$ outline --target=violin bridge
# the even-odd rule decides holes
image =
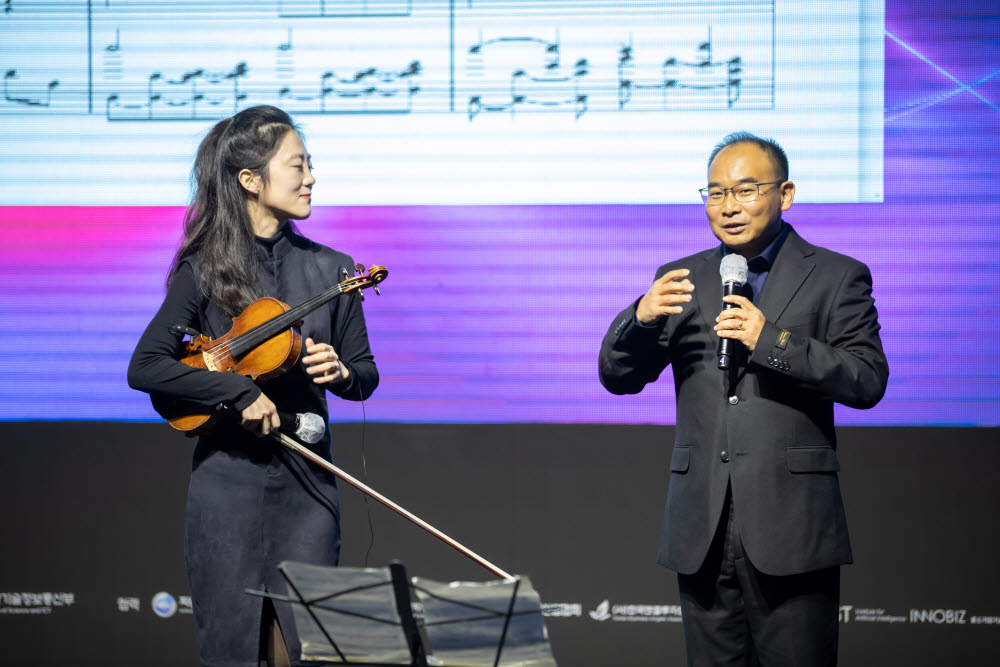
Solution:
[[[216,365],[212,355],[209,354],[208,351],[203,351],[202,355],[205,365],[208,370],[214,371],[218,371],[220,370]]]

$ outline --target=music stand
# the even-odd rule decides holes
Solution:
[[[407,665],[414,667],[556,667],[549,645],[539,597],[526,577],[486,583],[455,582],[445,583],[419,578],[408,581],[403,564],[395,562],[386,568],[373,569],[317,566],[285,561],[278,566],[288,585],[290,595],[282,596],[250,590],[246,592],[292,603],[296,626],[302,649],[302,659],[323,664],[345,664],[376,667]]]
[[[556,667],[542,613],[540,597],[527,577],[481,583],[465,582],[442,583],[414,576],[412,586],[420,602],[423,617],[421,628],[426,635],[434,657],[447,667]]]

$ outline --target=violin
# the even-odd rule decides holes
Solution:
[[[292,308],[273,297],[263,297],[253,302],[236,317],[230,330],[215,340],[181,327],[172,327],[182,332],[192,334],[192,339],[186,342],[178,360],[191,367],[221,372],[239,373],[254,380],[266,381],[282,374],[295,365],[299,358],[302,345],[300,328],[304,317],[339,295],[356,292],[364,299],[363,289],[371,288],[378,294],[378,284],[386,279],[388,272],[385,266],[374,265],[365,273],[363,264],[356,264],[357,274]],[[187,435],[195,435],[212,427],[221,414],[212,407],[187,401],[173,400],[165,408],[169,425]]]

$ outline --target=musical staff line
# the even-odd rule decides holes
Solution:
[[[278,0],[278,17],[285,18],[383,18],[408,17],[412,14],[412,0]]]

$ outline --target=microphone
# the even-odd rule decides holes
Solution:
[[[720,273],[723,284],[723,296],[733,295],[747,281],[748,269],[747,260],[742,255],[731,253],[722,258],[720,269]],[[718,369],[723,370],[729,370],[731,362],[730,358],[734,353],[736,342],[728,338],[719,337],[718,352]],[[723,302],[723,310],[735,308],[734,304]]]
[[[314,444],[322,438],[326,430],[325,420],[320,416],[314,413],[303,413],[293,414],[278,410],[278,416],[282,423],[281,430],[291,435],[306,444]]]

